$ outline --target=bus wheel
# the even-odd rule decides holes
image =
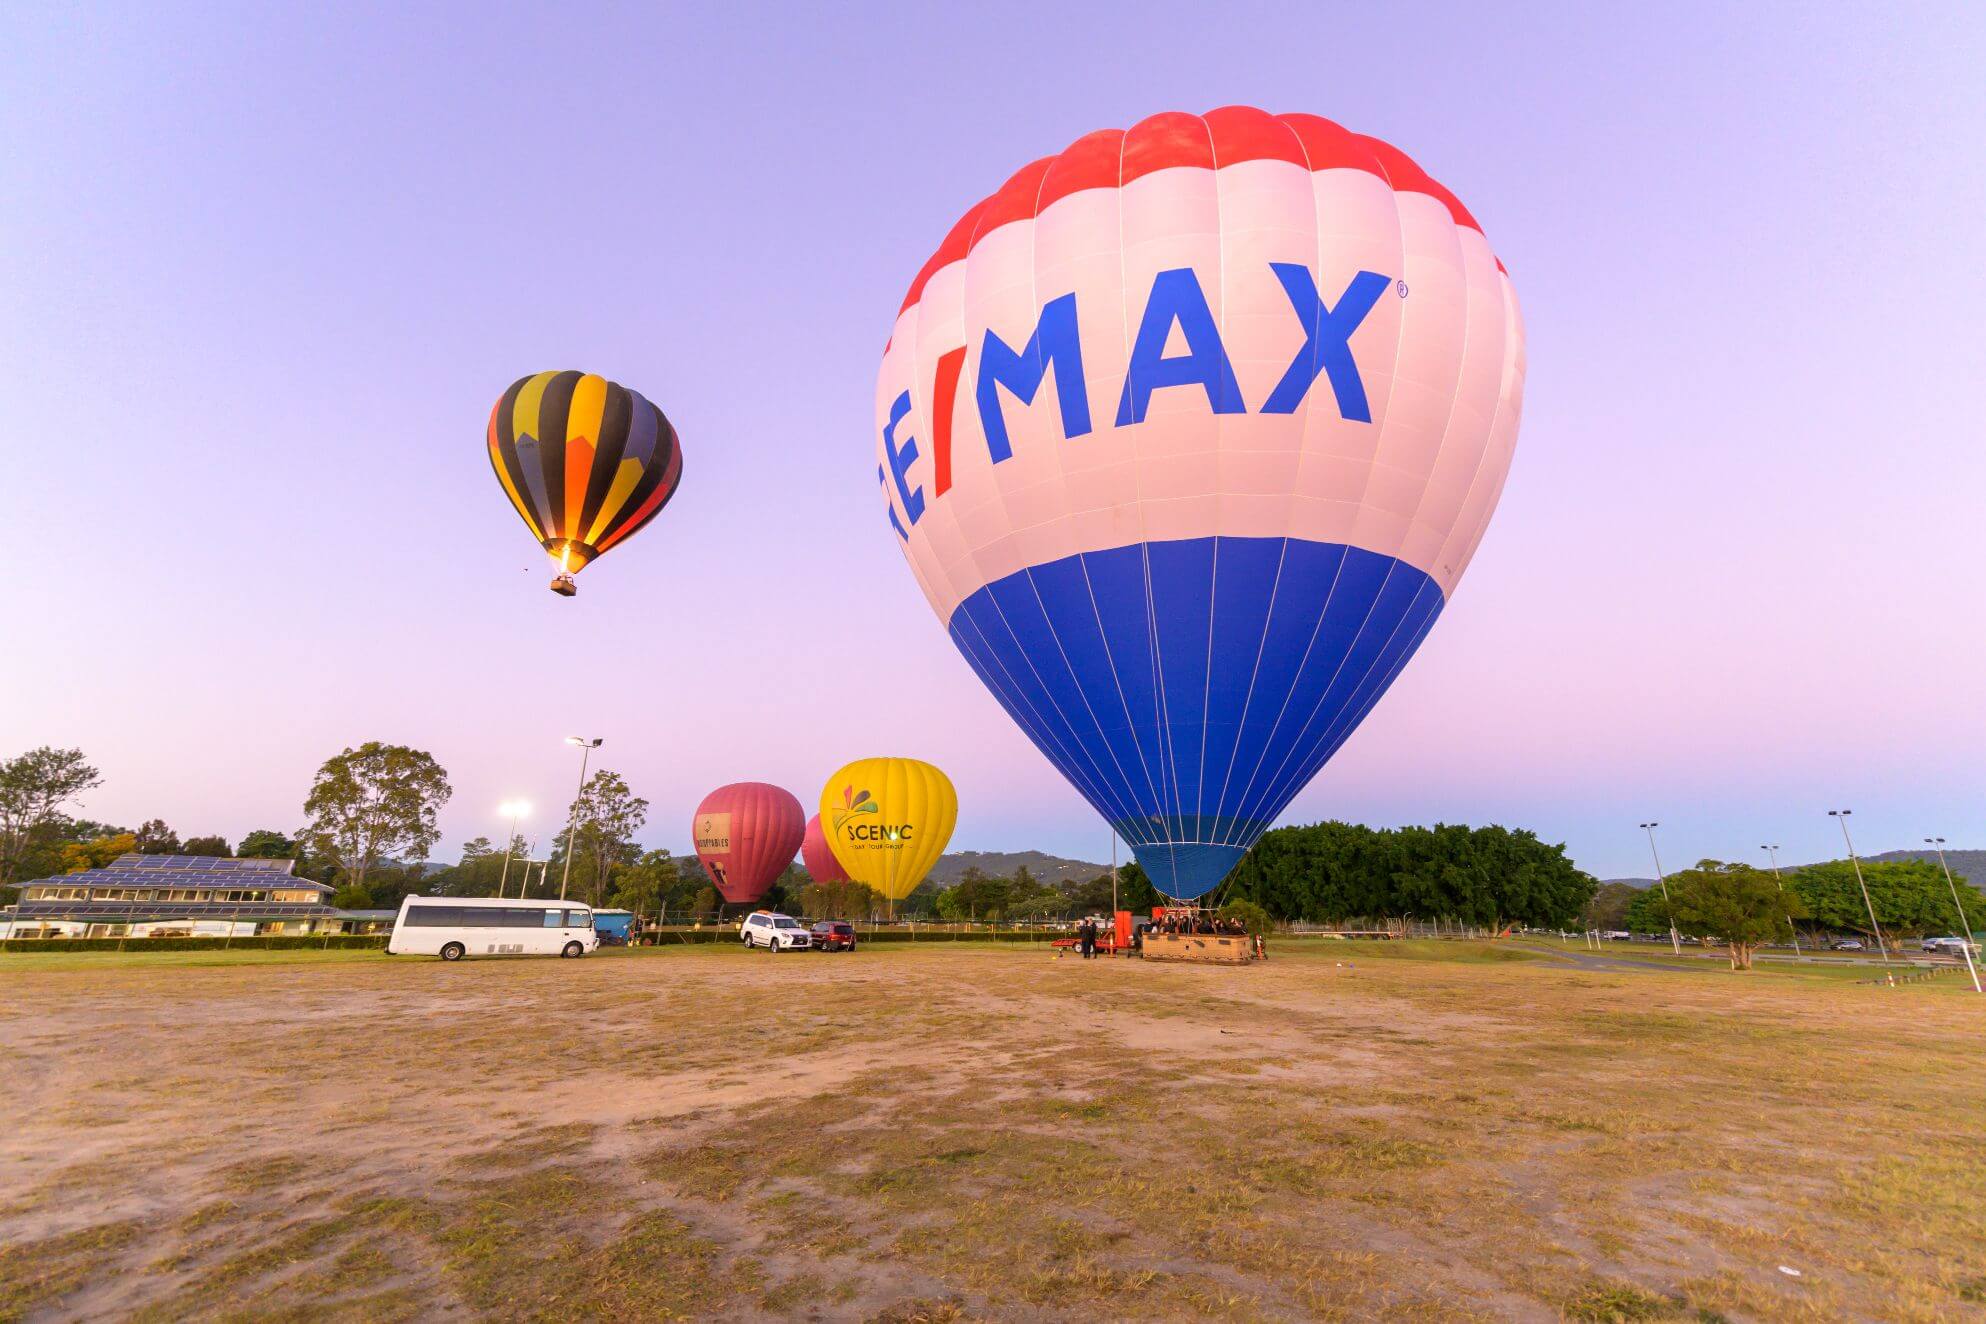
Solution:
[[[466,952],[464,945],[458,942],[451,942],[444,945],[440,952],[441,958],[445,961],[459,961],[465,956]]]
[[[569,959],[578,958],[583,955],[583,945],[576,941],[571,941],[566,944],[562,951],[562,956]]]

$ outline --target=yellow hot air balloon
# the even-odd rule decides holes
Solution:
[[[830,777],[820,799],[820,822],[831,850],[851,878],[893,901],[907,897],[922,881],[944,851],[957,821],[957,796],[946,774],[928,763],[908,758],[879,757],[856,760]]]

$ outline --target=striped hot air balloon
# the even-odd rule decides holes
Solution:
[[[1125,838],[1160,890],[1189,901],[1211,891],[1348,737],[1425,637],[1472,557],[1501,492],[1516,439],[1525,371],[1524,334],[1511,284],[1472,213],[1400,150],[1317,117],[1232,107],[1093,133],[1022,170],[964,215],[917,274],[895,322],[876,384],[875,464],[891,527],[924,593],[973,669],[1042,752]]]
[[[511,502],[558,569],[550,587],[567,597],[575,592],[572,575],[646,525],[667,503],[679,486],[682,465],[678,435],[660,410],[636,391],[591,374],[563,370],[519,378],[499,399],[489,420],[488,443],[491,463]]]

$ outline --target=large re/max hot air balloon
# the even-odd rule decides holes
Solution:
[[[957,821],[956,791],[944,773],[930,764],[915,759],[883,757],[858,760],[837,771],[824,786],[820,801],[820,821],[830,848],[850,877],[893,902],[910,895],[942,855]]]
[[[877,472],[893,529],[924,592],[968,662],[1031,739],[1129,843],[1158,888],[1192,899],[1213,888],[1358,725],[1427,633],[1474,552],[1502,488],[1516,437],[1525,367],[1522,325],[1509,281],[1471,213],[1399,150],[1316,117],[1232,107],[1095,133],[1022,170],[963,216],[911,284],[883,358],[877,387]]]
[[[849,875],[833,852],[826,838],[819,814],[815,814],[807,822],[801,850],[802,860],[811,878],[817,883],[827,884],[848,881]]]
[[[708,794],[697,808],[692,827],[696,853],[725,902],[737,904],[758,902],[794,858],[801,845],[804,832],[803,809],[795,796],[779,787],[763,783],[749,782],[726,785]]]
[[[489,425],[488,444],[492,466],[516,509],[558,569],[550,587],[568,598],[576,592],[572,575],[646,525],[664,507],[681,482],[681,455],[676,432],[661,411],[637,392],[594,375],[565,370],[519,378],[495,404]]]

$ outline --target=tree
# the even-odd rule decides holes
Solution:
[[[1703,860],[1695,868],[1670,875],[1667,880],[1669,899],[1665,906],[1656,892],[1657,917],[1665,927],[1672,920],[1679,933],[1700,938],[1720,938],[1725,942],[1732,970],[1750,970],[1756,947],[1769,942],[1789,940],[1793,934],[1789,913],[1802,914],[1797,896],[1783,891],[1773,873],[1745,864]]]
[[[581,879],[581,893],[596,907],[603,905],[615,866],[635,863],[640,853],[634,838],[646,821],[648,801],[634,795],[625,780],[611,770],[603,769],[593,773],[570,808],[570,844],[561,846],[553,857],[562,868],[565,849],[571,849],[575,875]]]
[[[0,883],[12,883],[23,860],[58,819],[63,806],[102,783],[101,775],[78,749],[58,750],[44,745],[0,764]]]
[[[1141,913],[1149,914],[1152,909],[1165,903],[1163,899],[1140,865],[1134,862],[1127,862],[1118,868],[1118,896],[1119,908]]]
[[[295,857],[297,845],[289,836],[273,830],[259,829],[249,833],[241,842],[237,855],[241,858],[255,858],[286,859]]]
[[[1588,930],[1613,931],[1626,929],[1629,908],[1635,900],[1643,894],[1643,890],[1623,882],[1606,882],[1599,885],[1582,913],[1581,926]]]
[[[1064,913],[1086,914],[1107,912],[1113,908],[1112,876],[1106,871],[1087,880],[1066,882],[1062,886],[1065,902]]]
[[[140,826],[135,835],[138,851],[143,854],[158,855],[178,854],[182,852],[182,844],[175,831],[162,820],[156,818],[147,821]]]
[[[1934,860],[1862,861],[1860,868],[1884,938],[1893,949],[1901,938],[1953,931],[1959,921],[1943,872]],[[1788,873],[1785,885],[1817,923],[1833,930],[1854,932],[1875,937],[1869,927],[1868,910],[1851,861],[1842,860],[1809,866]],[[1986,896],[1962,881],[1957,884],[1961,902],[1971,914],[1975,906],[1986,906]]]
[[[232,854],[228,841],[222,836],[216,835],[187,838],[182,846],[183,853],[196,856],[228,857]]]
[[[844,879],[830,882],[811,881],[799,891],[802,912],[811,917],[823,919],[852,919],[860,917],[872,917],[883,908],[883,898],[862,883]]]
[[[1246,933],[1256,935],[1266,935],[1272,927],[1271,917],[1262,907],[1247,899],[1236,899],[1228,902],[1220,908],[1218,914],[1220,918],[1239,922]]]
[[[121,834],[98,836],[86,841],[63,842],[61,849],[61,869],[64,874],[78,873],[85,870],[106,867],[122,856],[136,851],[136,836],[130,832]]]
[[[1661,885],[1657,884],[1644,889],[1637,890],[1625,910],[1622,927],[1636,933],[1666,933],[1669,926],[1669,914]]]
[[[331,757],[319,769],[304,807],[308,820],[303,835],[310,850],[325,857],[344,873],[346,884],[364,889],[368,872],[385,858],[404,853],[421,862],[438,837],[437,814],[453,793],[444,770],[427,752],[373,741]]]
[[[938,894],[936,901],[938,913],[949,920],[996,919],[1001,917],[1012,893],[1012,883],[1007,879],[989,877],[975,865],[967,868],[954,886]]]
[[[1336,822],[1275,830],[1265,834],[1229,877],[1229,895],[1259,903],[1273,918],[1339,921],[1408,915],[1451,918],[1498,928],[1513,924],[1561,926],[1576,922],[1598,884],[1567,859],[1562,845],[1545,844],[1526,830],[1441,824],[1384,831]]]
[[[1057,888],[1036,881],[1026,867],[1021,865],[1010,885],[1003,909],[1005,917],[1016,919],[1039,919],[1064,913],[1068,905],[1068,898]]]
[[[612,900],[615,907],[628,910],[637,916],[660,917],[673,889],[680,884],[682,877],[678,864],[669,851],[665,849],[645,852],[634,862],[617,866],[614,870]]]

